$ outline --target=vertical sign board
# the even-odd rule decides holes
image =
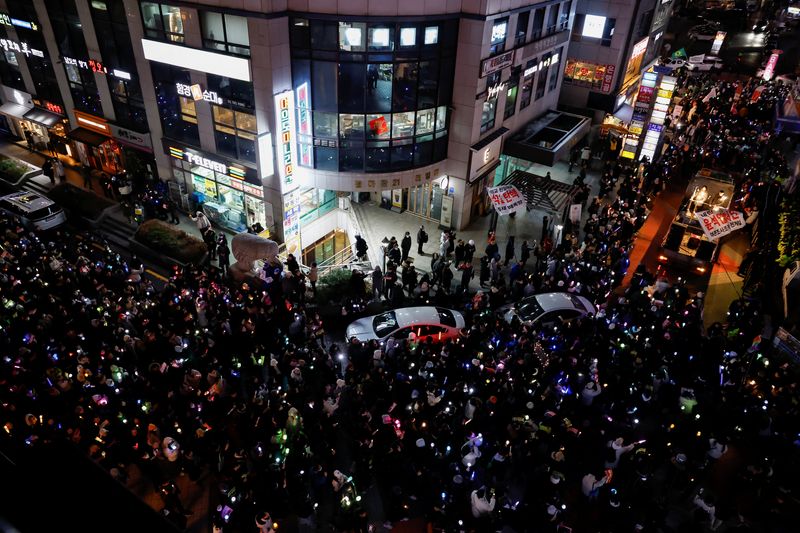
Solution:
[[[726,31],[717,31],[717,32],[713,41],[711,49],[711,54],[715,55],[718,54],[720,50],[726,36]]]
[[[770,81],[773,77],[778,58],[781,51],[775,49],[770,56],[763,73],[762,78],[767,81]]]
[[[277,124],[278,164],[283,204],[283,230],[287,253],[293,253],[299,260],[301,251],[300,226],[300,210],[298,188],[294,174],[294,169],[296,162],[294,146],[295,141],[294,100],[294,92],[290,90],[275,95],[275,103]]]

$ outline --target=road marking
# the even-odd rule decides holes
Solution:
[[[148,268],[146,268],[145,271],[148,274],[164,282],[169,282],[168,278],[167,278]]]

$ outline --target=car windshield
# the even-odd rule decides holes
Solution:
[[[539,304],[535,297],[522,300],[518,306],[518,313],[520,317],[527,320],[539,316],[543,312],[543,308]]]
[[[583,309],[587,312],[592,313],[593,311],[576,296],[571,294],[570,297],[572,303],[575,308],[579,310]]]
[[[436,309],[440,320],[441,324],[451,327],[455,327],[456,325],[455,317],[451,311],[447,309],[437,307]]]
[[[375,316],[373,322],[373,328],[377,337],[383,337],[389,334],[397,328],[397,321],[395,311],[388,311],[388,312]]]

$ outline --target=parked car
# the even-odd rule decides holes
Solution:
[[[391,337],[397,339],[406,339],[413,333],[418,340],[425,341],[429,338],[435,342],[444,342],[459,336],[461,330],[466,325],[463,315],[457,311],[439,307],[427,306],[420,306],[390,310],[380,314],[362,318],[351,323],[346,330],[346,340],[348,341],[354,337],[361,341],[379,340],[382,344]]]
[[[0,198],[0,211],[19,217],[24,226],[41,231],[56,227],[67,221],[63,209],[50,199],[32,192],[25,191],[10,194]]]
[[[708,22],[691,28],[688,33],[688,37],[693,40],[699,40],[703,41],[706,40],[710,41],[714,39],[718,31],[721,30],[721,25],[712,22]]]
[[[724,63],[721,58],[702,54],[698,56],[691,56],[685,67],[691,71],[704,71],[717,70],[722,68]]]
[[[587,316],[593,316],[596,312],[596,308],[589,300],[584,297],[565,292],[553,292],[534,295],[524,298],[503,312],[504,320],[511,323],[516,316],[524,325],[556,325],[561,322]]]
[[[663,62],[661,66],[669,68],[673,70],[683,67],[687,64],[686,60],[678,58],[671,58],[664,62]]]

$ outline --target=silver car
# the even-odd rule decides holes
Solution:
[[[413,333],[416,339],[423,341],[430,339],[436,342],[445,342],[459,336],[461,330],[465,325],[463,315],[457,311],[439,307],[427,306],[421,306],[390,310],[380,314],[359,319],[351,323],[346,330],[346,341],[355,338],[363,342],[377,340],[383,343],[389,338],[406,339]]]
[[[516,316],[525,325],[557,325],[560,321],[583,317],[588,315],[593,316],[596,312],[596,308],[589,300],[584,297],[565,292],[551,292],[526,297],[506,310],[503,314],[505,320],[510,323]]]

